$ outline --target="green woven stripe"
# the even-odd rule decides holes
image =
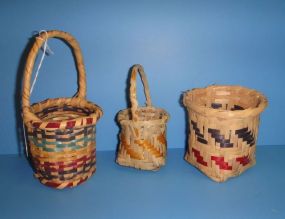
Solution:
[[[47,139],[41,139],[40,141],[36,138],[34,136],[30,136],[28,137],[31,142],[38,147],[42,148],[44,151],[51,152],[58,152],[63,151],[64,148],[74,149],[72,150],[80,149],[86,147],[87,147],[89,142],[94,141],[94,138],[92,137],[85,137],[78,139],[73,140],[69,143],[68,144],[60,142],[49,142],[45,140]],[[77,144],[75,144],[79,142],[83,142],[83,144],[84,145],[80,146]],[[57,147],[53,148],[47,147],[50,145],[54,145]]]

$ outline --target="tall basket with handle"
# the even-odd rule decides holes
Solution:
[[[76,186],[88,179],[96,170],[95,164],[96,160],[95,153],[95,125],[103,113],[102,109],[98,106],[86,100],[86,80],[85,71],[82,54],[78,43],[70,34],[60,31],[55,30],[42,33],[36,39],[28,55],[25,69],[23,83],[22,104],[23,118],[28,145],[28,152],[34,168],[35,176],[44,184],[59,189]],[[76,63],[78,72],[78,80],[79,88],[76,96],[69,98],[60,98],[50,99],[30,105],[30,83],[35,60],[39,50],[48,38],[58,38],[66,42],[72,48]]]

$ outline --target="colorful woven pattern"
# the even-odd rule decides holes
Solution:
[[[260,112],[261,113],[267,105],[267,100],[262,94],[257,91],[238,86],[210,86],[203,89],[194,89],[185,93],[183,101],[188,110],[189,120],[189,131],[188,141],[189,143],[185,158],[189,162],[198,168],[212,179],[219,182],[225,181],[230,177],[236,176],[255,164],[255,154]]]
[[[30,52],[27,60],[24,78],[23,95],[23,115],[28,141],[30,158],[34,167],[35,175],[43,184],[59,189],[76,186],[87,180],[96,171],[95,140],[95,125],[103,113],[100,107],[86,100],[86,85],[85,72],[82,55],[78,44],[74,38],[67,33],[59,31],[49,31],[40,35],[36,40]],[[44,41],[51,37],[59,38],[69,43],[74,52],[75,57],[79,74],[79,89],[77,95],[73,98],[62,98],[50,99],[34,104],[30,107],[30,81],[33,67],[36,56]]]
[[[117,161],[120,165],[132,167],[145,170],[156,170],[165,164],[167,144],[166,137],[166,123],[169,116],[164,110],[152,107],[148,85],[142,65],[133,65],[130,81],[130,94],[131,108],[129,109],[123,110],[118,113],[118,120],[121,126],[119,151],[118,149]],[[146,97],[146,107],[138,107],[136,95],[136,77],[137,71],[140,75],[144,86],[144,90]]]

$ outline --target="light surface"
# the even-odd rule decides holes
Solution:
[[[257,155],[257,165],[244,173],[240,176],[223,183],[216,183],[208,178],[182,159],[183,155],[183,149],[173,149],[169,151],[167,165],[157,172],[138,171],[134,169],[121,167],[114,163],[114,152],[97,152],[97,171],[93,177],[85,183],[73,189],[57,190],[41,185],[32,175],[32,171],[26,160],[22,157],[4,155],[0,156],[0,218],[25,218],[32,219],[51,218],[55,219],[60,218],[72,218],[125,219],[182,219],[187,218],[210,219],[252,219],[256,218],[263,219],[285,218],[285,175],[284,171],[285,161],[285,148],[280,146],[271,146],[267,147],[259,147]]]

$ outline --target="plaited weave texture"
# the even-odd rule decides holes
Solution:
[[[185,157],[187,161],[199,169],[212,179],[219,182],[225,181],[230,177],[237,176],[255,164],[255,155],[260,113],[265,109],[268,103],[266,98],[260,93],[254,90],[238,86],[211,86],[204,88],[194,89],[184,93],[183,102],[188,111],[189,125],[188,147]]]
[[[166,111],[152,106],[150,95],[149,88],[144,70],[141,65],[134,65],[131,72],[130,83],[130,96],[131,108],[118,112],[118,121],[121,127],[120,134],[120,142],[117,157],[117,163],[121,165],[146,170],[156,170],[165,164],[167,146],[166,135],[166,124],[169,117]],[[146,98],[146,107],[138,107],[137,97],[136,96],[136,76],[138,72],[141,77],[144,87],[144,91]]]
[[[85,181],[96,171],[95,140],[95,125],[103,113],[100,107],[86,100],[86,80],[84,64],[80,48],[78,43],[70,34],[61,31],[53,30],[41,34],[36,38],[28,56],[24,73],[22,102],[23,118],[27,135],[28,145],[28,149],[35,173],[35,176],[44,184],[59,189],[76,186]],[[58,38],[69,44],[73,51],[77,67],[79,79],[78,80],[79,88],[77,94],[72,98],[60,98],[50,99],[31,105],[30,104],[30,82],[35,60],[39,50],[47,38]]]

